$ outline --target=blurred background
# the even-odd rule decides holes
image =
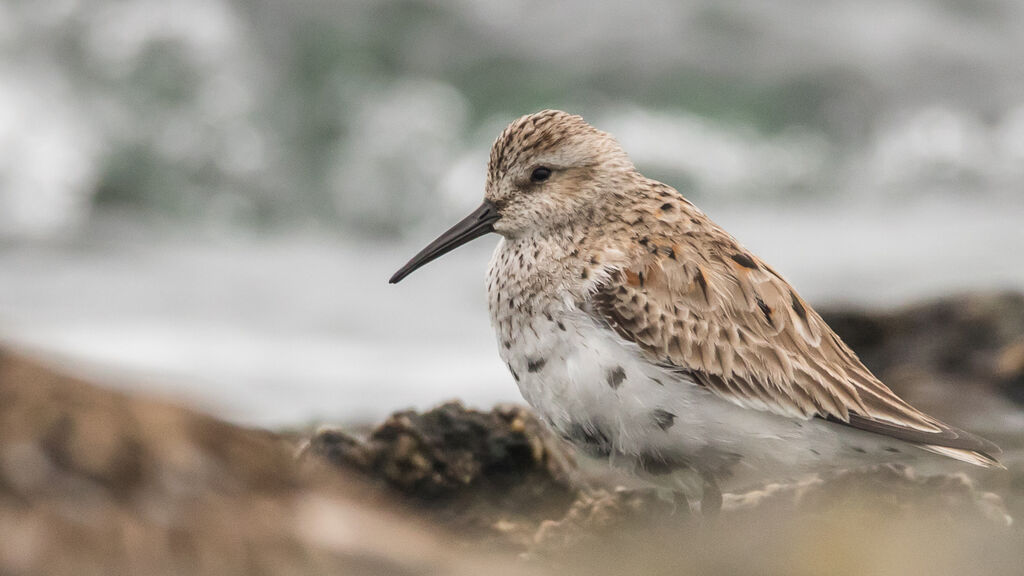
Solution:
[[[1024,4],[1011,0],[963,3],[950,0],[737,2],[664,0],[642,3],[510,0],[295,0],[1,0],[0,5],[0,336],[6,343],[105,375],[106,381],[191,400],[219,415],[248,424],[284,426],[319,420],[370,420],[399,408],[429,406],[456,396],[479,406],[520,397],[496,354],[484,302],[483,274],[496,238],[480,240],[391,287],[386,278],[420,247],[480,202],[489,143],[517,116],[550,107],[576,112],[617,137],[644,173],[675,186],[788,278],[816,305],[889,306],[969,290],[1024,287]]]

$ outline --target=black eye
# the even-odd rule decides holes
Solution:
[[[532,182],[542,182],[547,180],[550,176],[552,172],[549,168],[542,166],[534,169],[532,173],[530,178]]]

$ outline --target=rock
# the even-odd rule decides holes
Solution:
[[[324,457],[335,464],[383,478],[402,491],[424,499],[445,497],[485,484],[510,485],[534,473],[557,488],[566,489],[567,479],[561,454],[556,459],[550,435],[527,409],[517,406],[500,406],[489,412],[470,410],[453,401],[421,414],[413,411],[395,413],[362,440],[337,429],[322,429],[310,439],[305,451]]]
[[[588,546],[597,546],[619,534],[631,534],[636,530],[650,529],[653,525],[674,524],[677,528],[692,519],[688,505],[684,498],[669,500],[655,489],[630,489],[619,487],[612,490],[583,491],[562,519],[542,521],[527,552],[532,556],[548,556]]]
[[[515,406],[500,406],[488,412],[467,409],[458,403],[448,403],[422,414],[410,411],[396,413],[362,439],[336,429],[324,429],[317,432],[302,450],[307,457],[319,457],[343,469],[360,472],[369,478],[381,481],[433,513],[434,517],[463,532],[481,537],[520,538],[523,531],[511,528],[535,523],[550,514],[567,509],[575,495],[569,477],[570,462],[563,447],[526,408]]]
[[[1002,348],[998,355],[996,374],[998,386],[1010,398],[1019,404],[1024,404],[1024,336],[1021,337]]]
[[[848,471],[789,484],[774,484],[746,493],[725,495],[723,505],[724,514],[736,516],[755,510],[760,514],[771,513],[828,514],[840,510],[854,508],[870,510],[887,510],[889,514],[922,511],[941,514],[947,522],[988,522],[1007,527],[1014,524],[999,495],[979,489],[970,478],[962,474],[918,476],[911,467],[896,465],[882,465],[865,469]]]
[[[386,500],[373,498],[378,491],[350,473],[295,464],[293,446],[274,433],[235,426],[180,406],[105,390],[8,352],[0,353],[0,574],[92,575],[128,573],[154,575],[363,574],[510,573],[506,567],[468,551],[452,553],[444,530],[430,529]]]
[[[876,312],[853,310],[824,310],[822,316],[870,368],[883,378],[908,367],[989,389],[996,387],[999,380],[997,368],[999,354],[1006,346],[1024,337],[1024,293],[992,293],[959,296],[912,306],[894,311]]]

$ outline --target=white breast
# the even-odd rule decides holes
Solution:
[[[550,320],[544,315],[531,317],[508,348],[501,347],[501,354],[516,379],[524,398],[555,430],[577,441],[581,433],[608,441],[608,448],[621,453],[632,453],[649,449],[652,434],[675,426],[679,413],[685,409],[701,391],[688,383],[680,382],[648,363],[616,341],[612,333],[594,323],[587,315],[575,310],[549,310]]]
[[[822,462],[845,466],[859,459],[871,462],[897,458],[891,447],[901,443],[818,420],[798,420],[736,406],[685,379],[679,372],[667,370],[647,360],[638,349],[576,307],[576,299],[564,292],[530,290],[535,281],[500,266],[510,259],[500,246],[488,276],[491,315],[502,359],[506,362],[524,397],[542,419],[558,433],[592,455],[626,458],[636,462],[676,463],[712,469],[713,474],[732,477],[734,486],[769,477],[778,478],[822,470]]]

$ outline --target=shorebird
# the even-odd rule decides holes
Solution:
[[[999,467],[997,446],[915,409],[881,382],[778,272],[749,251],[672,187],[642,176],[614,138],[568,112],[546,110],[514,120],[496,139],[490,153],[484,200],[480,207],[417,254],[389,280],[395,284],[423,265],[480,236],[496,231],[501,237],[486,274],[489,308],[500,354],[527,401],[547,425],[585,453],[607,459],[662,487],[676,488],[691,498],[721,497],[720,487],[749,487],[761,482],[880,463],[916,461],[946,457],[984,467]]]

